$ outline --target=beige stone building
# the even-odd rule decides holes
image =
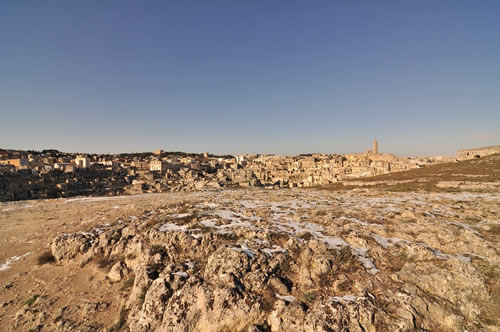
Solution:
[[[152,160],[150,163],[150,171],[157,171],[162,172],[166,171],[168,167],[168,163],[167,161],[159,160]]]
[[[88,157],[86,156],[81,155],[76,158],[75,159],[75,164],[80,168],[89,168],[90,166],[90,161]]]
[[[456,159],[459,160],[465,160],[484,157],[487,156],[494,154],[500,153],[500,145],[496,145],[498,146],[492,146],[480,148],[468,149],[459,150],[456,155]]]

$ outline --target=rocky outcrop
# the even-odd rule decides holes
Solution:
[[[418,330],[422,331],[495,330],[495,313],[498,308],[494,300],[499,258],[492,231],[498,226],[492,219],[498,212],[498,194],[437,194],[432,196],[416,194],[385,194],[369,191],[354,191],[341,197],[330,193],[306,192],[225,191],[217,194],[212,193],[196,194],[194,201],[184,204],[172,205],[83,233],[67,234],[56,237],[52,244],[53,256],[62,264],[98,264],[100,260],[110,261],[109,280],[119,282],[133,275],[134,281],[124,305],[128,330],[133,331],[398,331]],[[472,218],[474,209],[483,211],[483,225],[490,225],[490,231],[484,231]]]

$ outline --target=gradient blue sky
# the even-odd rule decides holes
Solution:
[[[220,153],[262,153],[295,154],[311,152],[338,153],[362,152],[370,148],[373,139],[378,138],[381,151],[405,155],[455,154],[456,149],[500,144],[500,1],[421,0],[416,1],[137,1],[30,1],[0,1],[0,147],[26,149],[54,148],[74,152],[136,152],[157,149]]]

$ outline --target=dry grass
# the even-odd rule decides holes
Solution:
[[[120,312],[119,318],[118,322],[107,330],[109,332],[114,332],[123,331],[126,327],[127,324],[128,310],[124,308],[122,308]]]
[[[473,258],[472,263],[478,272],[484,277],[489,294],[491,298],[491,302],[483,304],[481,313],[479,317],[481,321],[488,325],[497,326],[500,324],[500,269],[496,266],[490,264],[486,261],[478,258]]]
[[[318,188],[325,190],[350,190],[358,188],[370,188],[385,189],[390,191],[401,192],[426,191],[449,192],[458,192],[462,190],[455,188],[440,188],[435,185],[441,181],[457,181],[480,182],[496,182],[500,181],[500,155],[498,154],[478,159],[433,165],[422,168],[358,179],[351,179]],[[373,185],[368,185],[375,181],[408,181],[403,183],[390,184],[384,183]],[[368,184],[365,186],[357,186],[348,184],[353,181],[362,181]]]
[[[133,287],[135,281],[135,277],[133,277],[128,279],[123,283],[123,284],[120,290],[127,290],[131,288],[132,288],[132,285]]]
[[[311,303],[313,302],[318,298],[319,294],[315,291],[310,291],[312,292],[305,293],[303,297],[306,303],[307,302]]]
[[[98,268],[103,269],[110,269],[114,264],[123,259],[118,258],[114,258],[106,257],[103,255],[97,257],[96,262]]]
[[[162,257],[165,256],[166,252],[165,247],[164,247],[160,245],[153,245],[150,249],[150,255],[153,256],[157,254],[160,254]]]
[[[300,238],[307,241],[311,240],[313,237],[313,235],[309,232],[304,232],[300,234],[299,237]]]
[[[333,257],[333,261],[337,266],[339,271],[346,273],[354,272],[360,268],[360,264],[358,259],[352,252],[352,250],[348,247],[345,246],[340,249],[330,249],[328,250]]]

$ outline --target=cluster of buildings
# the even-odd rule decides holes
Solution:
[[[398,157],[392,154],[380,153],[377,141],[375,139],[372,149],[362,153],[338,155],[334,154],[313,154],[294,156],[243,154],[235,156],[214,156],[206,153],[202,154],[170,153],[159,150],[149,153],[110,155],[84,155],[64,153],[55,150],[33,151],[29,153],[24,151],[0,150],[0,201],[40,198],[63,197],[79,195],[108,195],[200,189],[207,187],[217,188],[235,186],[245,186],[281,188],[308,187],[333,183],[347,179],[371,176],[423,167],[432,164],[472,158],[500,152],[500,147],[491,147],[486,150],[460,150],[456,157],[431,157],[427,158],[407,157]]]
[[[431,157],[427,158],[407,157],[401,158],[392,154],[380,153],[376,139],[372,149],[362,153],[338,155],[334,154],[315,154],[295,156],[251,155],[242,155],[236,156],[235,160],[225,165],[225,169],[218,171],[223,177],[229,178],[231,182],[244,186],[268,186],[294,188],[292,187],[308,187],[329,184],[348,179],[372,176],[424,167],[430,164],[453,161],[451,157]]]

